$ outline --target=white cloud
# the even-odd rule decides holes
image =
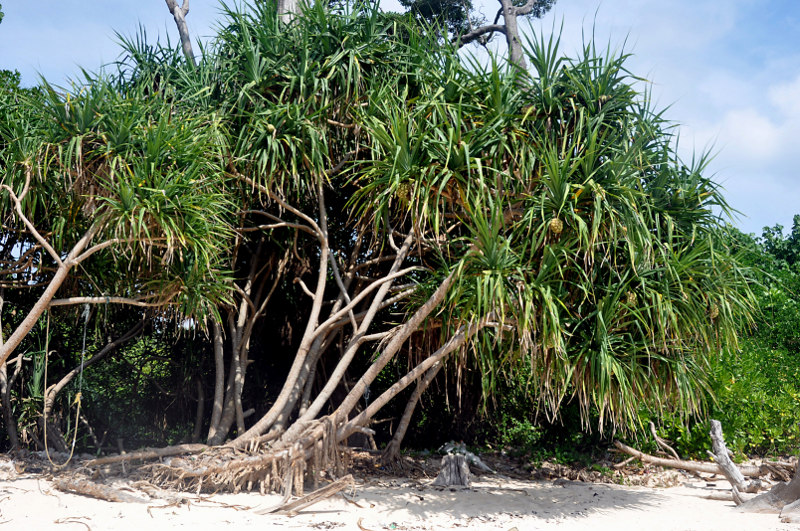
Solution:
[[[781,126],[772,122],[758,110],[752,107],[729,110],[725,113],[721,122],[719,139],[725,150],[729,155],[738,159],[751,159],[763,160],[774,156],[780,152],[782,147],[782,137]]]
[[[768,91],[769,100],[777,109],[781,111],[786,119],[800,119],[800,74],[792,81],[772,86]]]

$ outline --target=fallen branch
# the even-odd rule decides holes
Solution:
[[[628,446],[618,441],[614,442],[615,447],[624,453],[637,458],[643,462],[665,467],[681,469],[694,472],[699,472],[724,475],[724,472],[720,466],[715,463],[691,461],[662,458],[647,454]],[[767,475],[770,471],[768,466],[763,465],[758,466],[743,466],[739,469],[743,475],[747,477],[759,477]]]
[[[203,444],[184,444],[169,447],[154,449],[146,449],[141,451],[94,459],[86,463],[86,466],[96,466],[130,461],[135,460],[147,460],[178,455],[192,454],[201,453],[210,447]]]
[[[656,443],[663,451],[668,452],[677,460],[681,460],[679,456],[666,439],[661,438],[657,433],[654,423],[651,421],[649,424],[650,430],[653,436]]]
[[[147,503],[147,501],[109,486],[83,480],[75,480],[57,479],[53,481],[53,486],[57,489],[64,492],[82,495],[110,502]]]
[[[324,487],[316,490],[291,502],[280,504],[274,507],[269,508],[256,511],[257,514],[268,514],[278,512],[286,514],[292,514],[320,501],[336,494],[348,487],[354,484],[353,476],[348,474]]]

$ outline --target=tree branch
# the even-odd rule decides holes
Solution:
[[[188,27],[186,23],[185,18],[189,11],[189,0],[183,0],[182,7],[179,8],[175,0],[165,0],[168,8],[176,23],[181,41],[184,54],[192,66],[196,66],[190,37]]]
[[[61,299],[53,299],[47,307],[65,306],[79,304],[101,304],[105,303],[126,305],[140,307],[156,307],[163,306],[166,302],[147,302],[143,299],[152,298],[152,297],[133,298],[119,297],[72,297]]]
[[[506,30],[505,26],[501,24],[491,24],[482,26],[455,39],[455,45],[459,47],[470,43],[478,39],[484,35],[496,32],[505,34]]]
[[[14,209],[21,221],[24,223],[28,230],[39,243],[50,255],[59,266],[63,265],[61,258],[52,246],[41,235],[32,223],[24,214],[22,210],[20,198],[17,197],[12,188],[4,184],[0,184],[0,189],[6,189],[8,192],[14,204]],[[31,176],[26,171],[26,181],[25,190],[22,195],[23,198],[27,192],[28,184]]]

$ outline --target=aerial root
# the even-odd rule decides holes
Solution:
[[[330,416],[309,423],[294,440],[277,440],[271,446],[257,445],[248,446],[246,450],[236,450],[226,447],[210,448],[198,455],[174,457],[141,468],[156,483],[185,491],[206,492],[226,492],[257,491],[262,493],[281,492],[288,501],[292,494],[303,497],[306,480],[308,480],[312,489],[317,489],[323,476],[333,479],[345,475],[347,449],[340,446],[336,440],[337,424]]]

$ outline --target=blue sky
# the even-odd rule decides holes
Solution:
[[[583,33],[595,35],[598,44],[621,48],[632,54],[628,68],[651,81],[654,96],[661,107],[671,105],[665,116],[680,124],[681,152],[686,159],[695,151],[710,149],[717,153],[710,167],[732,206],[743,213],[735,222],[744,231],[760,234],[762,226],[779,223],[790,228],[793,214],[800,214],[800,174],[797,161],[800,156],[800,2],[794,0],[559,0],[553,11],[540,21],[534,21],[525,31],[549,33],[563,24],[562,49],[569,55],[580,47]],[[114,60],[119,52],[113,32],[132,36],[141,22],[151,38],[168,36],[177,43],[177,31],[163,0],[119,0],[115,2],[88,0],[1,0],[6,17],[0,26],[0,68],[20,70],[25,85],[36,84],[39,74],[60,85],[81,66],[91,70]],[[217,0],[193,0],[187,21],[195,37],[211,35],[220,10]],[[490,17],[496,10],[496,2],[482,0]]]

